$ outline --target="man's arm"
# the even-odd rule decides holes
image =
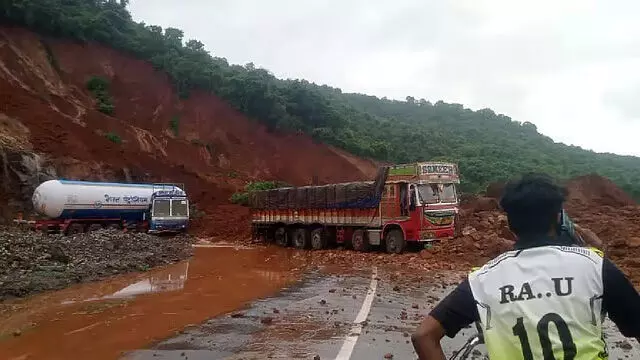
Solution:
[[[461,330],[479,319],[477,308],[468,280],[464,280],[461,284],[439,303],[423,321],[416,331],[412,336],[412,342],[420,360],[440,360],[445,359],[443,351],[440,344],[440,340],[446,335],[452,338]]]
[[[606,251],[606,247],[603,241],[592,231],[590,229],[584,228],[574,223],[575,231],[580,235],[587,245],[594,247],[603,251]]]
[[[603,265],[603,283],[604,287],[603,300],[603,307],[607,312],[609,317],[616,325],[624,337],[635,338],[640,342],[640,295],[621,270],[612,262],[605,257]]]

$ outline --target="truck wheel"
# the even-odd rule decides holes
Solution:
[[[87,232],[91,232],[99,230],[100,230],[104,227],[100,224],[92,224],[88,226]]]
[[[311,246],[313,250],[321,250],[326,248],[327,246],[327,235],[324,230],[325,229],[319,228],[315,229],[311,232]]]
[[[308,249],[310,246],[310,238],[308,230],[301,228],[296,230],[295,229],[293,236],[293,244],[295,248],[300,249]]]
[[[369,251],[370,247],[370,245],[368,239],[364,230],[358,229],[359,230],[355,230],[352,236],[351,242],[353,249],[357,251],[364,252]]]
[[[388,232],[385,237],[385,244],[387,253],[393,253],[398,254],[402,253],[405,247],[405,240],[402,231],[398,229],[393,229]]]
[[[280,227],[278,228],[277,228],[274,234],[274,239],[276,244],[283,247],[287,247],[288,245],[288,238],[286,230],[284,227]]]
[[[76,223],[75,224],[71,224],[67,229],[67,235],[76,235],[84,232],[84,227],[82,224]]]

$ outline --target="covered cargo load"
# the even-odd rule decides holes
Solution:
[[[325,209],[329,208],[340,209],[359,209],[374,208],[379,205],[386,180],[388,175],[389,167],[380,167],[374,181],[355,182],[314,186],[279,188],[270,190],[256,191],[249,194],[249,204],[251,208],[259,210],[292,209]]]

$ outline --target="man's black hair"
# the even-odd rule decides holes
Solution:
[[[567,195],[567,189],[557,184],[549,175],[529,173],[524,175],[519,179],[509,182],[505,187],[499,204],[507,214],[510,229],[518,236],[537,235],[548,234],[553,225],[557,225],[560,212]]]

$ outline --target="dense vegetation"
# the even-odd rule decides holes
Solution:
[[[249,194],[253,191],[267,190],[288,186],[287,184],[279,182],[271,181],[260,181],[256,182],[251,182],[245,185],[244,191],[234,193],[229,200],[233,203],[247,206],[249,203]]]
[[[439,101],[434,104],[409,97],[404,101],[389,100],[358,94],[343,94],[339,89],[313,84],[303,80],[279,80],[264,69],[255,68],[251,63],[244,66],[228,64],[227,59],[211,56],[197,39],[184,42],[182,30],[172,28],[163,28],[134,22],[126,8],[127,0],[10,0],[0,3],[0,17],[4,23],[26,26],[44,34],[75,39],[81,41],[97,41],[146,60],[170,75],[181,97],[188,97],[191,89],[201,89],[213,92],[247,115],[260,121],[273,130],[306,132],[317,139],[343,148],[355,154],[392,162],[405,162],[417,160],[449,160],[458,162],[462,173],[464,191],[478,191],[491,181],[504,179],[525,171],[544,171],[563,178],[595,172],[609,177],[639,200],[640,196],[640,158],[595,153],[557,143],[539,133],[533,124],[513,121],[488,109],[471,111],[458,104],[449,104]]]
[[[91,92],[96,100],[96,109],[101,112],[108,115],[113,115],[115,108],[113,104],[113,100],[109,94],[109,81],[101,77],[93,76],[88,81],[86,85],[88,90]]]

